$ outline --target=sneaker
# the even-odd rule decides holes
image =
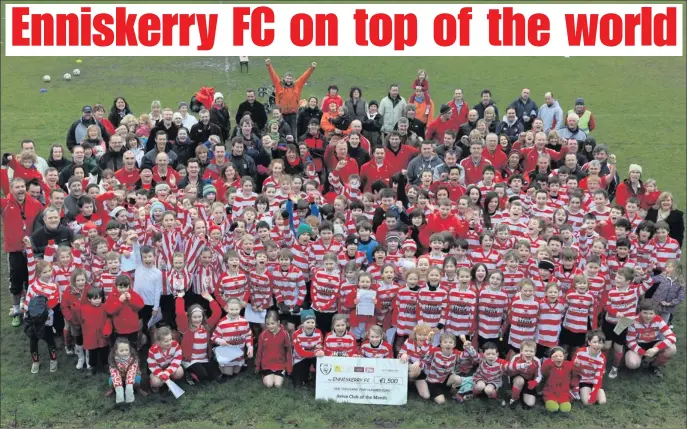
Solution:
[[[186,382],[189,386],[193,386],[195,383],[194,381],[191,373],[186,372],[185,374],[185,378]]]
[[[33,362],[32,365],[31,369],[31,373],[34,374],[38,373],[40,368],[40,363],[38,362]]]
[[[50,372],[56,372],[58,367],[58,365],[57,360],[50,360]]]
[[[660,369],[655,367],[654,369],[653,367],[653,375],[657,377],[658,378],[663,379],[663,375]]]
[[[506,402],[503,398],[501,401],[501,406],[504,407],[506,406]]]
[[[511,399],[509,403],[509,405],[510,409],[515,410],[517,408],[518,402],[517,400]]]
[[[612,367],[608,375],[609,379],[615,379],[618,375],[618,368],[614,367]]]
[[[11,323],[13,327],[19,327],[21,323],[21,316],[19,315],[14,315]]]
[[[73,346],[65,346],[65,354],[68,355],[73,355],[75,354]]]
[[[462,395],[458,394],[457,393],[454,397],[454,398],[456,402],[461,404],[465,401]]]
[[[79,370],[83,369],[84,365],[85,362],[83,357],[79,357],[77,361],[76,368],[78,370]]]

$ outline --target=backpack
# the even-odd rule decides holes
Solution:
[[[39,339],[43,337],[44,331],[44,327],[49,317],[49,310],[47,304],[47,298],[42,295],[34,296],[29,303],[25,316],[25,334],[31,338],[35,337]]]

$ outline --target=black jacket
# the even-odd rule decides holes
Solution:
[[[195,157],[195,150],[199,143],[193,141],[189,136],[185,142],[181,143],[178,138],[172,143],[171,147],[171,151],[177,155],[177,165],[186,165],[188,159]]]
[[[322,110],[317,107],[314,109],[307,107],[300,110],[298,115],[297,122],[297,135],[301,136],[308,131],[308,126],[309,122],[313,119],[317,120],[318,124],[320,123],[323,114]]]
[[[193,143],[197,144],[203,144],[209,140],[210,135],[216,135],[221,136],[221,131],[220,127],[215,124],[210,122],[206,125],[201,122],[199,122],[192,126],[189,135]]]
[[[678,209],[673,209],[665,220],[668,223],[670,230],[669,236],[677,241],[681,248],[683,243],[685,226],[684,223],[684,213]],[[655,223],[658,217],[658,209],[652,208],[647,211],[647,213],[644,220],[649,220]]]
[[[103,170],[110,168],[114,173],[123,166],[123,155],[126,150],[122,149],[118,152],[108,151],[100,158],[99,163],[99,168]]]
[[[243,117],[246,113],[250,113],[251,118],[257,127],[260,131],[264,129],[267,122],[267,115],[263,104],[256,100],[252,105],[247,101],[242,102],[238,107],[236,112],[235,123],[238,125]]]
[[[470,132],[476,129],[476,121],[474,122],[470,122],[468,121],[461,125],[459,129],[457,137],[457,141],[460,141],[463,136],[467,136],[469,137]]]
[[[213,106],[209,109],[210,113],[210,122],[217,125],[221,131],[222,142],[228,140],[230,136],[231,122],[229,112],[227,107],[223,105],[222,109],[218,109]]]
[[[363,149],[361,145],[356,148],[351,147],[349,142],[348,149],[348,155],[355,160],[358,166],[358,170],[360,170],[361,166],[371,160],[370,154],[367,151]]]
[[[33,232],[31,236],[32,247],[37,257],[43,257],[46,248],[50,240],[54,241],[54,244],[58,246],[63,245],[70,246],[73,241],[73,233],[71,229],[63,225],[59,225],[56,230],[50,230],[45,226]]]
[[[54,160],[51,155],[47,161],[49,167],[51,167],[55,168],[60,172],[67,168],[71,166],[71,161],[63,157],[61,160]]]
[[[253,178],[254,180],[257,179],[257,169],[256,164],[252,157],[247,155],[245,153],[240,157],[231,155],[229,159],[234,166],[238,175],[242,177],[247,175]]]
[[[473,106],[472,110],[473,109],[477,111],[479,116],[479,120],[484,118],[484,113],[486,108],[490,106],[494,108],[495,114],[495,118],[500,118],[498,108],[493,102],[494,101],[490,101],[490,103],[486,106],[481,102],[480,102]]]
[[[154,128],[152,128],[146,143],[146,152],[154,149],[156,144],[155,139],[156,134],[160,131],[164,131],[167,136],[168,142],[172,142],[177,138],[178,128],[173,122],[169,128],[165,127],[164,123],[161,119]]]

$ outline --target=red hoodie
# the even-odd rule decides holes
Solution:
[[[279,371],[286,370],[287,374],[292,372],[292,352],[291,341],[288,332],[280,325],[280,330],[275,334],[266,329],[260,334],[258,341],[258,348],[255,363],[256,371],[264,370]]]
[[[78,311],[81,322],[83,338],[83,345],[84,349],[89,350],[104,347],[108,345],[108,338],[112,332],[112,322],[107,316],[104,303],[97,307],[87,302],[81,305]]]
[[[139,320],[138,313],[144,306],[144,301],[140,295],[129,288],[130,299],[123,302],[120,301],[121,294],[116,290],[109,296],[105,305],[106,311],[112,318],[114,330],[117,334],[126,335],[139,331]]]
[[[447,218],[443,219],[438,211],[427,216],[427,225],[421,230],[419,238],[422,246],[428,249],[429,245],[429,239],[433,233],[449,231],[455,236],[461,237],[465,237],[468,231],[467,225],[460,220],[455,214],[449,214]]]

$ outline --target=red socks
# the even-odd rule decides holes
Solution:
[[[512,392],[511,399],[515,401],[519,400],[520,398],[521,393],[521,389],[515,386],[512,387]]]
[[[622,360],[624,353],[622,352],[614,352],[613,355],[613,361],[612,366],[618,368]]]

